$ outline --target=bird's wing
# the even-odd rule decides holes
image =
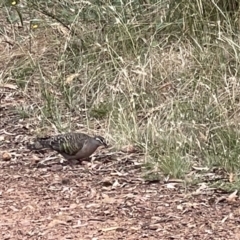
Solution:
[[[44,140],[45,141],[47,141],[49,147],[54,150],[60,153],[70,155],[74,155],[81,150],[84,144],[84,143],[88,136],[84,134],[73,133],[69,133],[67,134],[66,134],[54,136]],[[41,141],[40,138],[38,141],[42,142]]]

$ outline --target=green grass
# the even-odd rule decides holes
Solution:
[[[4,69],[3,82],[15,82],[27,96],[23,110],[19,114],[24,118],[28,116],[34,117],[37,127],[56,129],[60,132],[84,128],[94,132],[98,125],[109,140],[115,142],[116,146],[134,144],[140,147],[144,153],[143,175],[150,179],[165,176],[185,179],[192,170],[192,166],[207,167],[211,171],[216,166],[236,176],[237,184],[240,166],[239,153],[239,65],[240,47],[238,34],[239,30],[239,7],[236,1],[230,1],[233,5],[225,5],[220,0],[217,4],[207,1],[138,1],[106,1],[103,5],[102,1],[91,1],[85,4],[73,1],[30,1],[23,1],[15,6],[5,6],[0,18],[7,22],[1,32],[3,36],[13,38],[16,45],[7,57],[7,65]],[[18,29],[15,22],[18,15],[20,25],[23,18],[24,29]],[[10,23],[6,20],[16,9],[14,23]],[[29,24],[37,19],[38,25],[33,29]],[[191,181],[195,181],[193,173]]]

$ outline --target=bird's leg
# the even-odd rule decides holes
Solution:
[[[69,160],[69,165],[72,169],[73,167],[73,161],[71,160]]]
[[[78,160],[81,165],[83,162],[84,161],[88,161],[88,162],[92,159],[88,157],[86,158],[80,159]]]
[[[70,166],[73,167],[73,166],[78,164],[82,164],[82,161],[85,159],[71,159],[73,160],[68,160]]]

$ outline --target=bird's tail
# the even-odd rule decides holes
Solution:
[[[40,150],[45,148],[49,148],[50,147],[49,142],[49,138],[47,137],[45,138],[38,138],[36,139],[32,142],[27,144],[27,148],[30,150]]]

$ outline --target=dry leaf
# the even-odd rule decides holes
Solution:
[[[87,210],[89,208],[98,208],[99,206],[99,204],[93,203],[86,205]]]
[[[221,223],[224,223],[228,218],[228,216],[225,216],[221,221]]]
[[[240,240],[240,231],[239,226],[235,231],[235,240]]]
[[[18,212],[20,210],[18,209],[14,206],[9,206],[9,208],[15,212]]]
[[[124,152],[128,153],[132,153],[137,152],[137,148],[133,145],[126,145],[124,146],[120,149]]]
[[[113,181],[111,177],[105,177],[101,182],[103,186],[111,186],[112,185],[112,181]]]
[[[191,167],[195,170],[202,171],[207,171],[210,169],[207,167],[201,167],[193,166]],[[194,173],[195,175],[195,172]]]
[[[229,195],[226,199],[227,201],[231,202],[236,201],[237,195],[238,190],[235,190],[234,192]]]
[[[0,88],[6,88],[16,90],[18,88],[17,85],[11,84],[2,84],[1,83]]]
[[[115,203],[116,201],[116,199],[114,198],[109,197],[107,194],[102,193],[103,201],[103,202],[108,203]]]
[[[177,205],[177,209],[182,211],[183,209],[183,205],[181,204],[179,205]]]
[[[23,219],[22,221],[21,219],[21,225],[27,226],[31,226],[31,221]]]
[[[169,183],[165,184],[166,186],[166,188],[171,189],[175,189],[176,188],[175,185],[179,184],[177,183]]]
[[[31,164],[35,164],[39,163],[41,159],[37,156],[33,154],[34,155],[31,155],[30,161],[31,159]]]
[[[69,209],[73,209],[77,208],[78,205],[74,203],[70,205],[69,208]]]
[[[112,187],[115,188],[119,186],[120,186],[120,185],[117,179],[116,179],[113,184]]]
[[[234,174],[235,173],[230,173],[229,176],[229,181],[230,183],[234,182],[235,177]]]
[[[67,77],[65,82],[66,84],[70,84],[74,79],[74,78],[79,76],[79,74],[77,73],[73,74],[72,74]]]
[[[101,229],[101,231],[105,232],[110,231],[116,230],[120,228],[117,226],[116,227],[112,227],[106,228]]]
[[[48,225],[49,228],[51,228],[57,225],[63,224],[61,225],[66,225],[68,224],[64,221],[56,219],[52,220]]]
[[[148,73],[140,70],[132,70],[132,72],[137,74],[146,76],[147,74]]]
[[[62,212],[61,211],[57,217],[58,220],[63,221],[64,221],[65,223],[70,222],[75,218],[73,216],[65,214]]]
[[[51,171],[55,172],[60,171],[63,169],[63,166],[59,164],[55,164],[57,165],[52,165],[51,167]]]

